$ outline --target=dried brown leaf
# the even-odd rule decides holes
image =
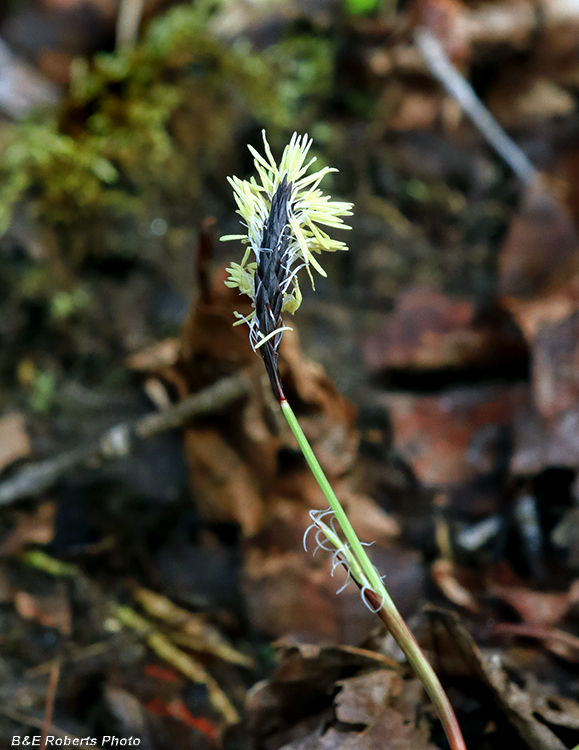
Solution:
[[[409,721],[398,712],[390,708],[386,708],[372,725],[365,731],[361,733],[355,747],[361,750],[435,750],[436,746],[429,741],[430,730],[427,722],[423,720],[418,723]]]
[[[394,311],[386,318],[382,330],[366,338],[364,345],[366,363],[371,370],[396,369],[430,369],[471,366],[475,364],[485,366],[520,359],[525,353],[520,334],[504,314],[496,314],[486,319],[480,318],[473,303],[464,299],[452,299],[438,291],[418,288],[403,292],[399,297]]]
[[[57,629],[64,635],[70,635],[72,631],[72,617],[69,600],[65,588],[61,586],[57,586],[54,592],[46,596],[36,596],[20,590],[14,594],[14,603],[16,610],[20,616],[28,620],[32,620],[43,626]]]
[[[253,547],[246,556],[243,584],[243,590],[249,615],[255,627],[274,635],[285,635],[289,633],[306,641],[359,642],[374,628],[375,620],[361,602],[358,590],[350,587],[337,597],[335,591],[343,585],[345,576],[339,569],[333,579],[331,575],[331,560],[320,561],[320,567],[313,567],[310,556],[298,550],[279,554],[265,553]]]
[[[289,400],[295,402],[297,397],[302,403],[300,422],[317,455],[318,459],[330,477],[340,476],[352,468],[356,459],[359,442],[359,435],[355,425],[356,409],[340,395],[339,391],[320,365],[305,358],[301,350],[296,330],[285,334],[280,349],[280,369]]]
[[[398,110],[388,123],[389,129],[395,131],[431,131],[442,114],[444,98],[440,92],[412,91],[406,93],[401,99]]]
[[[548,294],[565,285],[579,270],[579,239],[567,202],[568,186],[540,173],[534,182],[527,188],[519,211],[513,219],[499,257],[499,290],[504,296],[519,299],[531,299]]]
[[[539,625],[507,622],[497,623],[494,627],[494,633],[500,636],[504,636],[518,638],[535,639],[541,641],[544,647],[559,657],[573,663],[579,662],[579,638],[565,631],[551,627],[544,627]]]
[[[25,420],[23,415],[15,413],[4,417],[0,419],[0,471],[14,461],[28,456],[31,450],[30,441],[25,426]]]
[[[0,544],[0,557],[8,557],[16,555],[23,551],[29,544],[48,544],[53,540],[55,531],[54,526],[56,510],[54,502],[44,502],[33,513],[19,513],[17,524]]]
[[[508,586],[499,584],[492,581],[488,581],[488,591],[494,596],[509,604],[517,613],[523,622],[547,628],[554,627],[579,601],[579,580],[575,580],[566,593],[556,593],[544,591],[534,591],[528,588],[520,586]]]
[[[326,747],[332,736],[323,733],[335,715],[330,707],[320,711],[319,706],[327,705],[329,697],[342,685],[342,690],[338,697],[346,691],[355,701],[356,689],[350,690],[347,686],[353,681],[353,689],[357,684],[356,678],[343,680],[346,676],[361,670],[373,670],[361,680],[360,687],[368,685],[368,691],[372,693],[373,674],[381,675],[377,679],[380,684],[390,678],[382,676],[384,672],[395,675],[397,685],[401,682],[402,668],[395,662],[382,654],[358,648],[343,646],[327,646],[293,642],[288,638],[275,643],[277,662],[273,675],[268,679],[257,684],[248,693],[246,707],[250,725],[255,736],[264,738],[264,746],[288,745],[294,749]],[[288,715],[295,716],[298,711],[306,718],[300,722],[288,721]],[[368,708],[380,710],[379,701],[370,701]],[[352,740],[360,736],[353,732],[342,736],[343,741],[348,735]],[[412,720],[414,716],[416,705],[414,701]]]
[[[205,517],[213,521],[239,523],[246,536],[253,536],[260,528],[263,521],[263,503],[257,478],[253,474],[238,454],[217,431],[207,428],[190,428],[185,435],[185,449],[189,462],[195,487],[198,506]]]
[[[347,512],[348,516],[358,535],[362,541],[373,542],[387,546],[392,540],[400,535],[400,526],[393,517],[388,514],[366,495],[349,492],[345,486],[340,492],[340,498]]]
[[[575,110],[575,103],[570,93],[550,79],[523,62],[518,68],[511,64],[504,73],[495,80],[486,98],[487,106],[500,123],[507,128],[521,128],[536,125],[539,120],[547,118],[570,115]]]
[[[432,565],[431,571],[433,579],[443,593],[451,602],[472,612],[477,612],[479,609],[475,596],[457,579],[455,572],[455,566],[450,560],[438,559]]]
[[[446,486],[468,482],[481,475],[491,473],[501,458],[500,427],[511,423],[517,410],[528,401],[528,389],[524,386],[496,386],[455,388],[440,395],[426,396],[399,394],[389,394],[383,400],[389,408],[394,428],[396,446],[425,485],[435,487]]]
[[[390,670],[378,670],[365,675],[348,679],[337,683],[342,688],[335,699],[336,709],[336,715],[339,721],[349,724],[370,724],[379,714],[387,704],[389,699],[400,694],[402,686],[401,676],[397,672]]]
[[[330,554],[319,551],[314,558],[311,552],[315,543],[310,537],[309,555],[300,549],[298,540],[277,544],[278,535],[283,537],[283,530],[268,535],[262,534],[258,540],[260,547],[253,547],[247,552],[243,583],[243,588],[249,613],[253,623],[262,630],[277,635],[291,634],[309,642],[329,641],[356,644],[362,642],[376,626],[375,618],[363,604],[358,589],[352,584],[338,595],[335,594],[345,582],[345,574],[340,567],[331,576],[332,562]],[[424,574],[419,554],[407,550],[374,545],[370,550],[371,558],[378,570],[388,575],[388,589],[404,617],[415,612],[423,596]]]
[[[130,355],[126,360],[126,365],[129,369],[144,372],[158,372],[168,367],[173,367],[178,361],[180,350],[180,340],[176,338],[169,338],[155,343],[143,350]]]

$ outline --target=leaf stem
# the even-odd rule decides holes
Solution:
[[[342,530],[347,543],[371,586],[371,589],[366,589],[364,595],[369,604],[375,609],[411,665],[431,700],[443,726],[452,750],[467,750],[455,714],[440,682],[433,669],[396,607],[385,587],[376,569],[373,565],[322,469],[287,399],[281,397],[280,404],[285,417],[312,472],[324,494]]]

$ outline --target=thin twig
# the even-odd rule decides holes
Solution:
[[[179,427],[194,417],[219,411],[248,394],[250,387],[250,381],[247,372],[241,372],[223,379],[203,390],[191,395],[175,405],[162,411],[150,414],[137,421],[134,427],[134,434],[141,439],[146,439],[165,431]]]
[[[144,0],[121,0],[117,18],[116,31],[116,48],[119,49],[123,48],[130,49],[135,46],[137,39],[142,16]]]
[[[41,750],[46,750],[47,737],[51,726],[57,687],[60,673],[60,658],[55,659],[51,669],[47,693],[45,712],[40,743]]]
[[[497,623],[494,628],[494,633],[498,635],[503,635],[529,638],[546,642],[557,643],[567,646],[579,652],[579,638],[565,631],[556,628],[552,628],[526,623]]]
[[[440,41],[429,29],[422,27],[415,32],[415,41],[431,71],[458,103],[469,118],[495,150],[526,185],[531,184],[537,176],[537,171],[526,155],[520,148],[506,133],[480,100],[467,80],[451,63]]]
[[[204,390],[187,397],[180,402],[157,413],[147,415],[133,422],[120,423],[107,430],[99,439],[60,454],[54,457],[24,466],[11,477],[0,484],[0,506],[13,503],[20,499],[37,495],[51,487],[64,476],[73,470],[98,460],[108,460],[123,457],[131,451],[132,438],[147,439],[159,433],[182,426],[191,419],[200,415],[220,411],[247,394],[250,388],[249,379],[246,373],[242,372],[222,379]]]
[[[51,673],[54,666],[55,662],[60,661],[61,665],[68,662],[72,663],[76,663],[99,656],[106,652],[110,644],[106,641],[99,641],[85,647],[76,649],[74,653],[66,654],[66,656],[59,656],[46,662],[37,665],[26,670],[24,675],[26,679],[31,679],[42,675]]]

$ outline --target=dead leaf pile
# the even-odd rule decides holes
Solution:
[[[522,670],[517,669],[513,657],[498,650],[487,649],[483,652],[477,647],[473,638],[461,624],[455,614],[440,610],[432,610],[430,614],[430,636],[432,640],[432,649],[439,669],[445,674],[460,676],[464,679],[484,684],[491,693],[500,712],[532,750],[564,750],[567,746],[558,737],[561,728],[573,731],[567,736],[579,738],[579,704],[569,699],[560,700],[545,684],[540,684]]]
[[[435,746],[429,740],[430,729],[423,710],[424,704],[421,685],[414,679],[408,680],[399,666],[376,653],[360,649],[326,648],[315,646],[295,646],[282,642],[278,644],[277,665],[272,677],[254,686],[247,699],[247,711],[259,748],[278,747],[288,750],[312,750],[322,748],[350,749],[384,747],[399,750],[410,747],[422,750],[434,750]],[[354,672],[355,676],[343,677]]]

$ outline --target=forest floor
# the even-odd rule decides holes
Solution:
[[[207,748],[273,750],[428,749],[449,747],[432,708],[397,647],[351,585],[336,596],[344,581],[326,552],[302,548],[310,510],[326,504],[278,410],[260,359],[250,348],[246,326],[232,327],[240,296],[224,286],[226,264],[242,259],[239,242],[219,243],[220,235],[240,232],[227,175],[249,178],[254,168],[247,144],[263,152],[262,127],[278,157],[294,131],[310,133],[319,166],[337,166],[321,187],[353,205],[352,232],[335,232],[350,248],[321,259],[328,276],[302,280],[303,303],[281,345],[280,364],[285,390],[317,455],[376,565],[448,691],[469,750],[563,750],[579,743],[579,6],[540,2],[419,0],[391,14],[385,4],[333,2],[217,3],[146,0],[142,12],[133,0],[13,0],[0,10],[0,542],[0,747],[31,743],[44,731],[64,745],[87,737],[105,749],[116,736],[148,750]],[[417,41],[428,31],[522,152],[514,172],[456,94],[448,94]]]

